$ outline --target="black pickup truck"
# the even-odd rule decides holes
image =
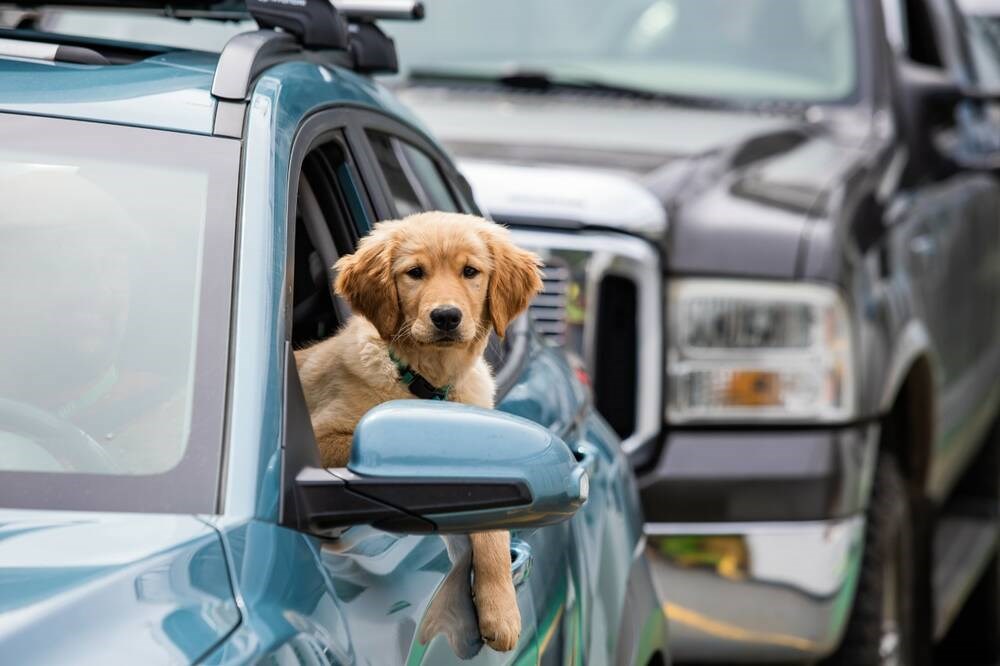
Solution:
[[[998,560],[1000,353],[1000,109],[972,59],[968,27],[952,0],[515,0],[435,0],[420,30],[392,30],[407,56],[401,94],[457,154],[483,205],[547,257],[547,289],[534,306],[535,318],[554,341],[575,350],[589,371],[598,406],[617,429],[640,477],[648,539],[671,628],[675,658],[722,662],[827,660],[846,665],[926,663],[937,641],[938,663],[965,664],[993,659],[1000,630]]]

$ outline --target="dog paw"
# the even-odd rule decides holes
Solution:
[[[505,652],[512,650],[518,644],[521,628],[521,620],[519,610],[515,602],[511,604],[497,604],[494,608],[480,609],[479,622],[480,634],[487,645],[496,651]]]

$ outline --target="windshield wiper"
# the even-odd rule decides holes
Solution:
[[[661,102],[682,106],[691,106],[701,108],[744,108],[748,106],[734,101],[676,93],[662,92],[612,83],[597,79],[556,75],[543,70],[529,69],[508,69],[496,74],[469,72],[429,68],[414,68],[408,71],[408,79],[414,81],[468,83],[491,83],[515,90],[596,92],[633,99]]]

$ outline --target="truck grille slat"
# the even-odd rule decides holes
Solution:
[[[530,313],[538,331],[545,337],[557,345],[565,345],[568,325],[566,302],[572,275],[570,268],[559,257],[549,257],[543,270],[543,289],[531,304]]]

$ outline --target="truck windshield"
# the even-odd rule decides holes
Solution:
[[[388,26],[397,40],[404,70],[497,77],[512,71],[544,72],[549,80],[582,80],[661,93],[744,100],[836,101],[851,97],[858,83],[852,0],[584,0],[428,0],[428,16],[424,23]]]
[[[239,148],[236,142],[149,130],[63,120],[0,115],[0,311],[5,319],[0,331],[0,507],[151,511],[213,511],[221,453],[222,397],[225,393],[225,366]]]

